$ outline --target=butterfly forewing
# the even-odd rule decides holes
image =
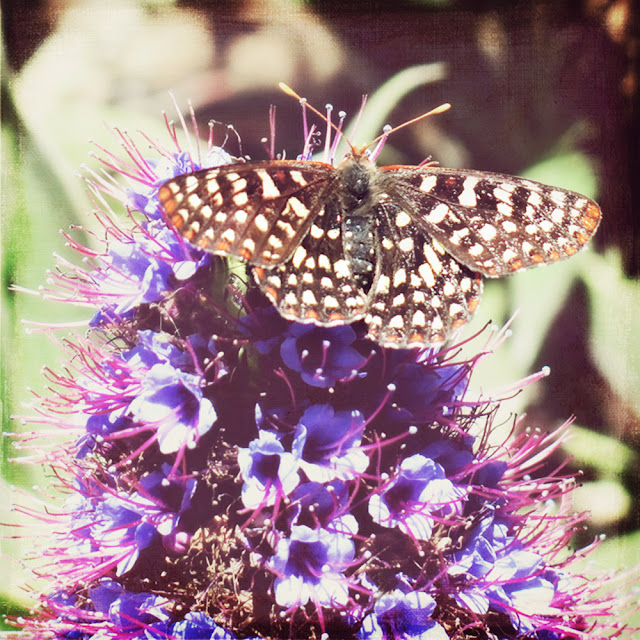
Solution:
[[[577,193],[551,187],[522,178],[475,171],[460,171],[435,167],[421,169],[414,167],[387,167],[382,170],[392,175],[396,199],[405,202],[417,227],[438,240],[446,250],[460,262],[488,277],[501,277],[520,270],[556,261],[574,255],[592,236],[600,222],[600,211],[596,203]]]
[[[265,162],[229,165],[178,176],[162,185],[159,191],[160,201],[171,222],[188,241],[214,254],[235,256],[255,265],[272,266],[288,260],[307,233],[322,207],[334,177],[333,168],[323,163],[284,161]]]

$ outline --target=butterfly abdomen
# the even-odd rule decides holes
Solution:
[[[368,159],[350,158],[339,167],[342,186],[340,198],[342,214],[341,225],[344,255],[351,267],[354,280],[364,293],[368,293],[373,282],[376,258],[376,240],[375,191],[372,187],[373,166]]]

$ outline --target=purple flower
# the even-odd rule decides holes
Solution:
[[[448,516],[459,514],[467,493],[465,489],[455,486],[445,475],[444,469],[431,459],[417,454],[403,460],[394,479],[379,493],[373,494],[369,500],[369,513],[375,522],[386,527],[398,527],[414,539],[428,540],[431,536],[435,516]]]
[[[290,495],[291,513],[290,519],[292,523],[305,525],[311,528],[323,528],[331,532],[335,532],[355,535],[358,530],[358,524],[356,518],[349,512],[351,496],[350,489],[347,483],[336,480],[325,485],[317,482],[308,482],[298,485]]]
[[[84,293],[87,303],[101,306],[91,322],[91,326],[98,326],[118,318],[129,318],[137,307],[162,300],[195,274],[198,269],[210,262],[210,255],[194,249],[187,251],[184,246],[169,229],[148,223],[142,232],[130,235],[109,244],[106,254],[95,259],[100,259],[99,269],[79,274],[85,282]]]
[[[279,540],[276,547],[276,553],[268,563],[277,576],[274,584],[275,600],[281,607],[302,606],[311,600],[318,605],[341,607],[347,604],[349,597],[349,582],[343,572],[352,564],[355,554],[354,544],[349,536],[320,529],[312,529],[303,525],[292,526],[290,536]]]
[[[103,294],[113,293],[121,301],[113,308],[113,313],[121,315],[142,304],[160,300],[170,288],[169,279],[172,274],[170,265],[145,252],[142,244],[134,241],[126,243],[112,243],[109,248],[109,255],[111,259],[110,269],[100,271],[95,274],[97,278],[101,278],[101,290]],[[127,288],[131,288],[128,296],[125,292]]]
[[[200,437],[208,431],[217,419],[217,415],[210,400],[204,397],[198,376],[181,371],[168,364],[157,364],[152,366],[142,382],[141,393],[129,404],[128,411],[134,419],[149,425],[154,425],[157,431],[157,438],[161,452],[165,454],[176,452],[186,447],[194,447]]]
[[[400,589],[396,589],[391,593],[381,596],[377,601],[374,608],[374,613],[365,618],[357,637],[367,640],[448,640],[449,636],[440,624],[432,620],[431,616],[435,609],[436,603],[434,599],[425,592],[412,591],[407,593]]]
[[[404,355],[392,353],[390,357],[391,363],[400,360],[397,364],[391,366],[389,377],[395,387],[392,406],[385,411],[385,418],[414,422],[423,420],[428,421],[444,411],[451,412],[451,407],[463,394],[468,382],[468,372],[465,366],[438,364],[428,358],[418,359],[410,359]]]
[[[356,333],[350,325],[327,328],[317,327],[313,325],[295,323],[290,326],[288,331],[289,337],[285,339],[281,346],[281,357],[287,366],[300,374],[305,383],[314,387],[326,388],[331,387],[339,381],[346,381],[357,375],[358,371],[367,361],[352,345],[356,339]]]
[[[272,306],[253,308],[250,313],[240,318],[238,322],[239,329],[249,335],[255,347],[259,353],[265,355],[273,351],[283,340],[289,324],[278,312],[276,308]]]
[[[450,576],[465,576],[467,583],[454,597],[461,605],[478,614],[486,613],[490,606],[508,611],[515,627],[527,632],[535,629],[528,616],[552,614],[557,613],[551,606],[555,593],[555,586],[541,575],[544,568],[544,560],[539,554],[527,549],[515,538],[509,535],[506,524],[496,522],[491,515],[479,524],[463,551],[454,556],[456,561],[449,569]]]
[[[276,433],[259,429],[259,437],[251,442],[248,448],[240,448],[238,452],[238,461],[244,482],[242,490],[242,500],[245,506],[249,508],[272,505],[278,497],[284,497],[293,491],[299,482],[298,470],[299,466],[299,458],[291,452],[286,452]]]
[[[335,411],[330,404],[310,406],[302,415],[296,427],[296,434],[292,448],[300,458],[300,466],[310,480],[318,482],[325,482],[335,478],[344,479],[352,478],[366,469],[369,463],[367,455],[359,448],[364,428],[364,419],[360,411]]]
[[[94,568],[87,562],[86,571],[104,574],[113,566],[118,576],[125,574],[133,568],[143,550],[161,540],[164,550],[176,553],[183,552],[190,539],[190,534],[181,527],[181,518],[190,508],[196,485],[195,478],[184,481],[169,481],[170,465],[165,464],[161,471],[153,471],[134,484],[133,491],[116,490],[94,483],[86,483],[79,479],[76,482],[77,496],[74,507],[74,544],[66,560],[72,567],[76,562],[74,549],[80,554],[86,549],[91,549],[97,560]]]
[[[127,414],[134,420],[154,429],[161,452],[166,454],[194,447],[200,437],[208,431],[217,419],[217,414],[210,400],[204,397],[201,376],[184,371],[176,366],[184,361],[184,354],[162,335],[148,331],[140,333],[140,344],[124,355],[125,360],[135,373],[137,378],[129,387],[128,392],[134,396],[127,406]]]
[[[186,615],[184,619],[174,623],[169,628],[169,632],[168,637],[177,640],[235,640],[236,636],[218,625],[208,616],[200,612],[189,611]]]

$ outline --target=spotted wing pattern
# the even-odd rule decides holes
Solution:
[[[592,200],[573,192],[548,186],[518,177],[474,171],[463,171],[434,167],[422,170],[415,167],[384,167],[382,171],[391,175],[395,189],[392,196],[407,208],[415,225],[423,232],[436,239],[456,260],[487,277],[501,277],[518,271],[572,256],[583,247],[597,229],[601,215],[599,207]]]
[[[313,225],[314,219],[321,213],[327,194],[336,178],[334,168],[324,163],[285,161],[228,165],[177,176],[160,187],[159,198],[170,221],[188,241],[214,254],[235,256],[253,264],[268,267],[288,260]]]
[[[441,342],[471,318],[478,304],[482,288],[482,281],[479,276],[452,257],[435,238],[421,234],[411,225],[399,225],[407,214],[389,194],[381,194],[379,209],[380,231],[380,252],[379,273],[371,288],[366,321],[368,325],[368,335],[382,344],[405,348]]]
[[[305,323],[312,323],[329,326],[351,322],[364,317],[369,303],[366,292],[356,283],[350,262],[345,257],[341,224],[342,209],[338,198],[329,196],[314,222],[311,230],[294,252],[292,259],[269,269],[254,268],[254,274],[262,290],[272,301],[285,318]]]

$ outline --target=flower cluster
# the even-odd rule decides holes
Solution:
[[[389,351],[365,339],[360,323],[328,328],[284,321],[251,282],[251,274],[189,245],[166,225],[157,197],[158,186],[173,175],[233,161],[225,151],[211,145],[204,157],[181,149],[172,125],[173,152],[154,144],[160,160],[149,162],[127,136],[122,135],[127,161],[103,152],[103,163],[128,180],[128,187],[94,173],[88,183],[107,242],[101,251],[73,244],[86,259],[82,268],[63,264],[46,295],[89,307],[93,315],[88,336],[61,343],[70,358],[64,373],[48,372],[53,393],[42,400],[36,421],[66,429],[65,450],[42,453],[69,500],[55,512],[49,510],[41,525],[49,527],[39,572],[51,582],[32,618],[20,621],[26,637],[129,640],[142,639],[324,638],[377,640],[471,638],[537,640],[602,637],[617,625],[615,599],[597,592],[602,585],[571,572],[572,554],[562,553],[583,517],[571,515],[566,497],[572,481],[543,468],[542,462],[558,449],[567,428],[550,435],[524,431],[499,444],[490,439],[498,402],[472,396],[468,389],[474,365],[495,346],[486,343],[475,357],[463,360],[457,347]],[[133,213],[121,221],[108,203],[115,197]]]

